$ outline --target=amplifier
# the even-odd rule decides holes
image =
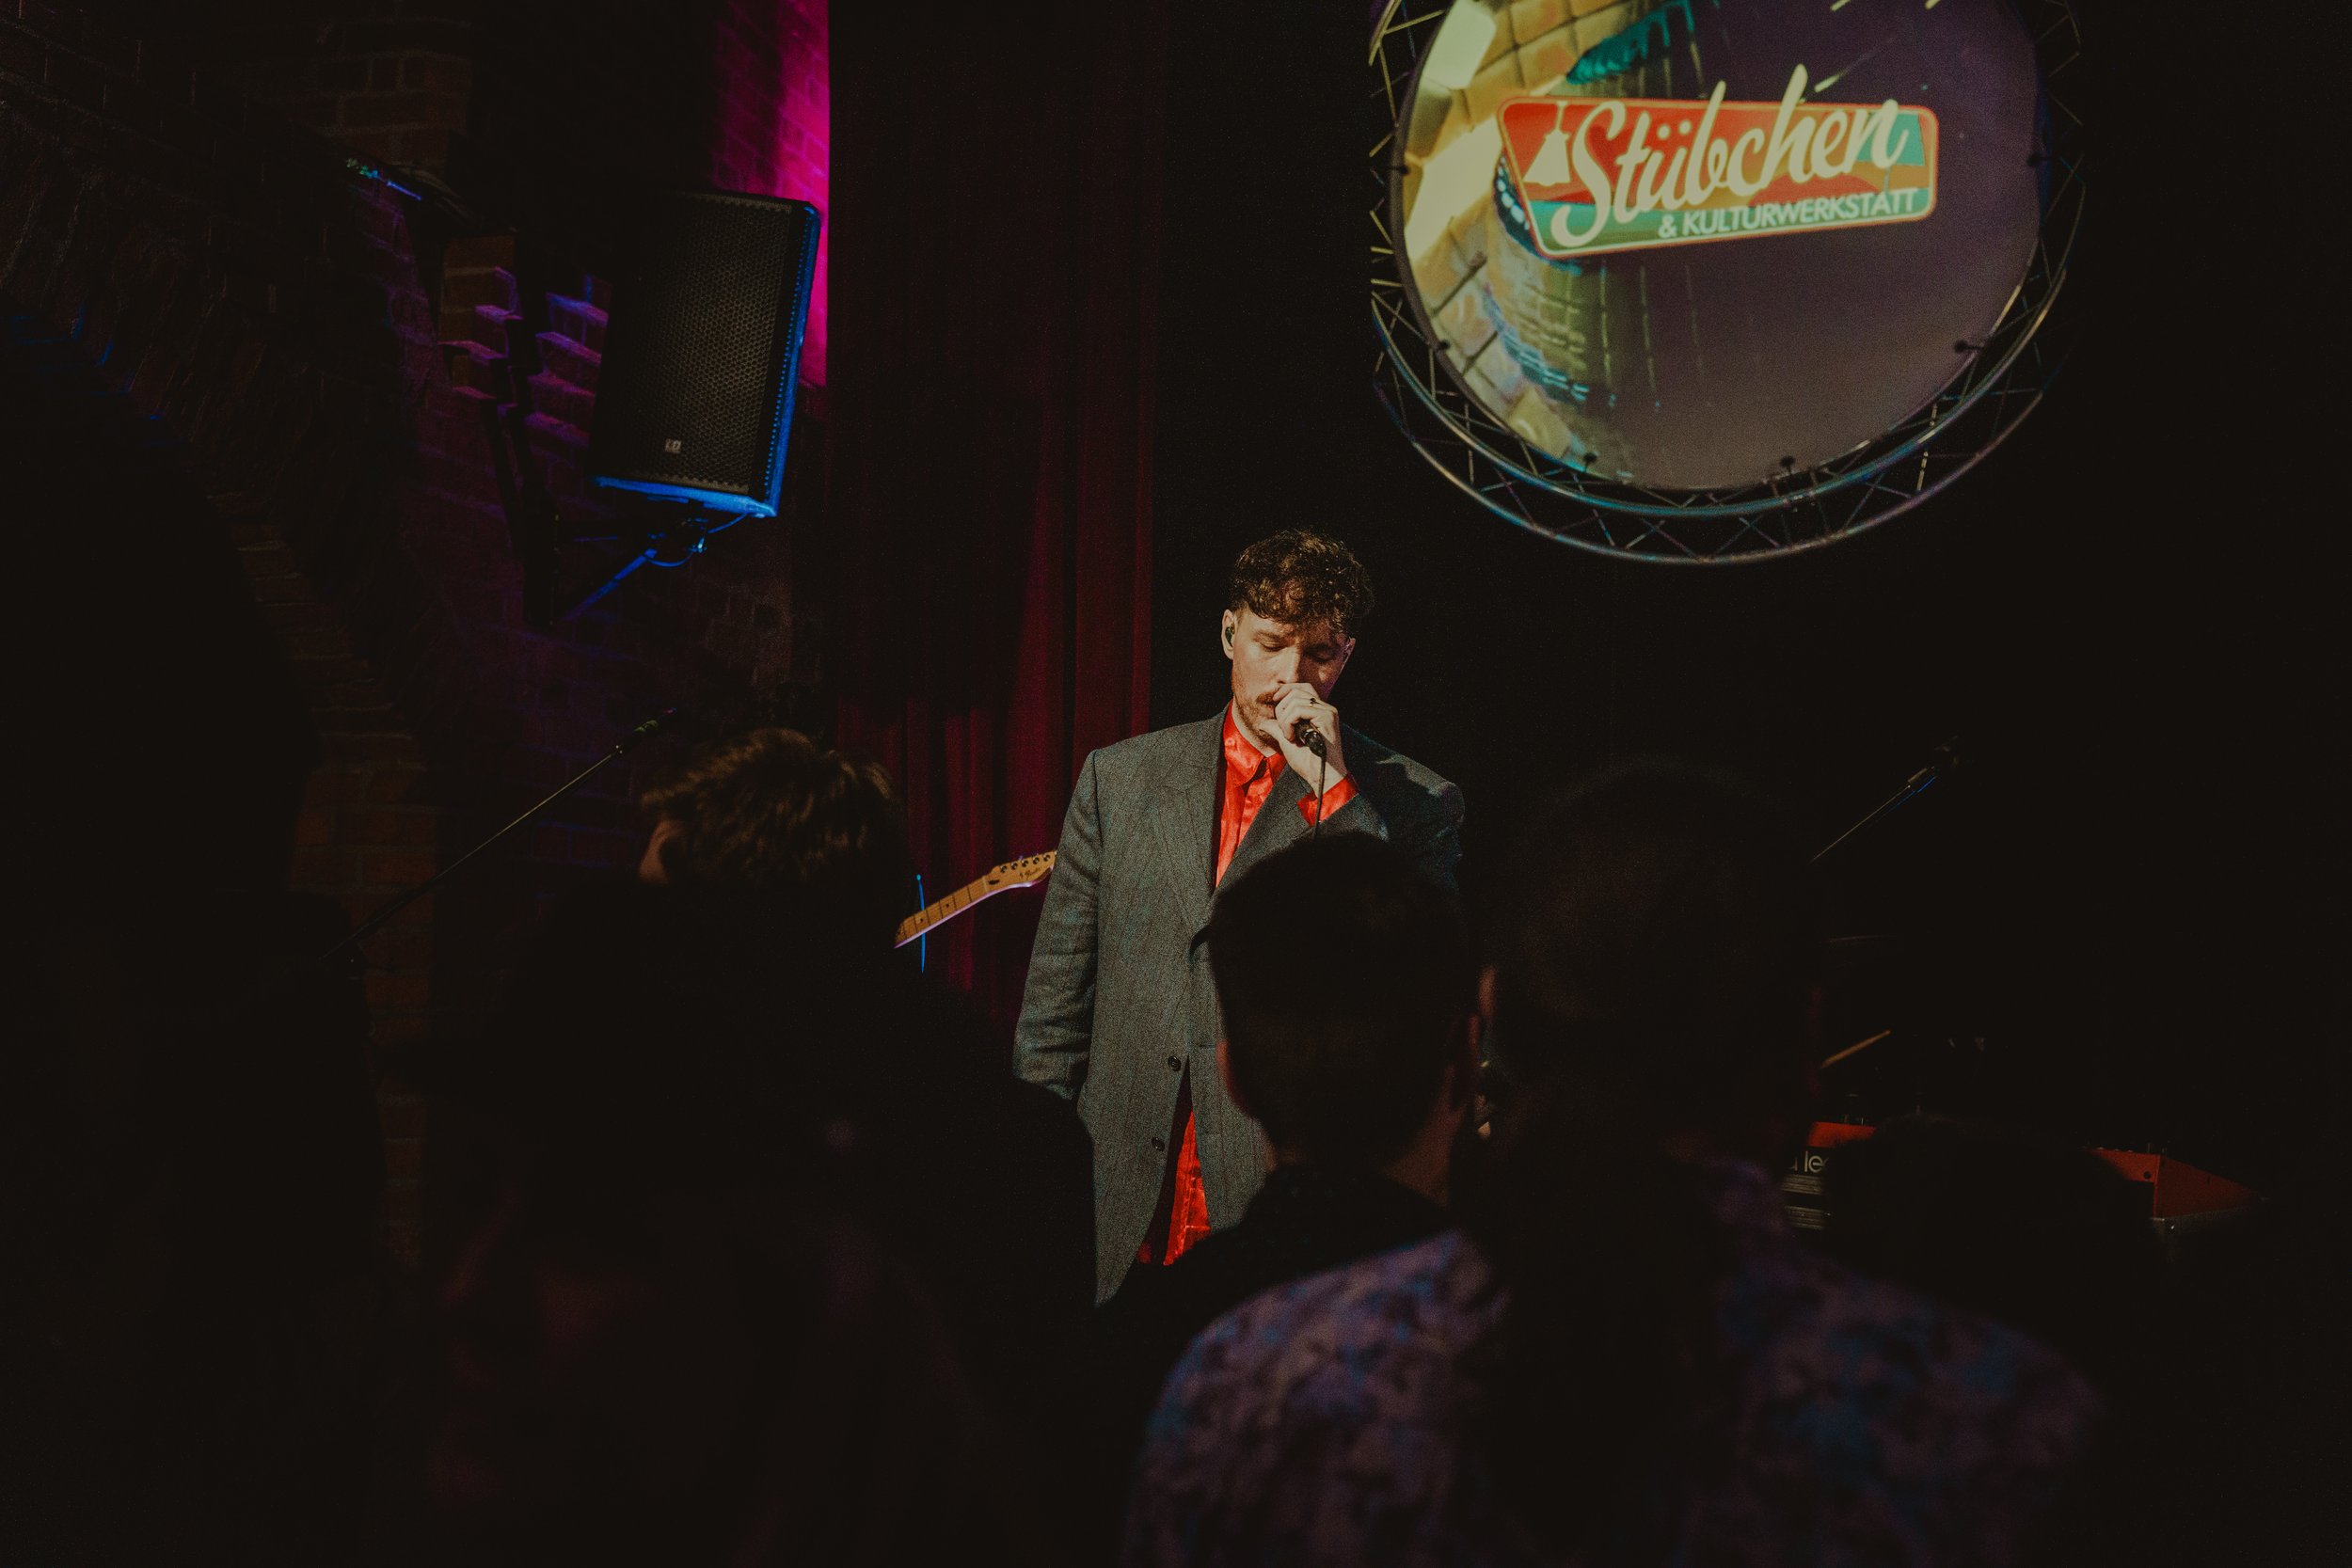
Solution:
[[[2168,1222],[2251,1206],[2259,1200],[2253,1190],[2166,1155],[2094,1148],[2090,1152],[2146,1191],[2149,1217],[2162,1227]],[[1792,1226],[1801,1230],[1821,1231],[1828,1221],[1827,1177],[1839,1148],[1871,1137],[1876,1129],[1863,1124],[1825,1122],[1814,1124],[1781,1182]]]

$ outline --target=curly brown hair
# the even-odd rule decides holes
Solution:
[[[1287,530],[1247,546],[1235,561],[1230,579],[1228,610],[1248,609],[1267,619],[1296,627],[1327,621],[1333,632],[1342,637],[1353,637],[1375,605],[1370,575],[1350,549],[1338,540],[1302,530]]]
[[[901,808],[886,770],[818,747],[799,731],[763,727],[708,744],[693,754],[682,768],[644,793],[641,803],[655,819],[675,823],[675,831],[661,848],[661,864],[673,882],[806,895],[885,942],[913,905],[913,871]]]

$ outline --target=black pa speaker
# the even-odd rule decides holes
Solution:
[[[590,448],[590,472],[597,485],[687,499],[738,514],[773,515],[777,508],[820,223],[818,209],[803,201],[736,194],[680,192],[654,198],[622,248],[614,278]]]

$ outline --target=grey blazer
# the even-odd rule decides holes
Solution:
[[[1214,719],[1146,734],[1090,753],[1068,810],[1035,942],[1014,1050],[1018,1074],[1073,1100],[1093,1139],[1098,1301],[1116,1291],[1143,1241],[1160,1195],[1181,1085],[1189,1071],[1203,1178],[1212,1226],[1234,1224],[1263,1180],[1265,1154],[1256,1128],[1226,1096],[1214,1058],[1220,1027],[1205,948],[1195,942],[1212,910],[1223,710]],[[1464,802],[1456,785],[1348,728],[1343,745],[1359,793],[1322,830],[1375,833],[1406,846],[1441,884],[1453,886]],[[1223,885],[1310,831],[1299,806],[1310,785],[1294,768],[1282,774],[1237,849]]]

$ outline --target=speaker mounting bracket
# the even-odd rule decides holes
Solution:
[[[743,515],[694,501],[665,501],[638,497],[619,504],[629,516],[617,531],[593,534],[572,532],[530,459],[528,408],[519,402],[486,404],[488,439],[511,541],[523,568],[523,613],[528,626],[545,630],[596,605],[643,566],[677,567],[704,553],[709,537],[740,520]],[[562,546],[623,543],[627,551],[615,565],[609,554],[601,570],[567,592],[559,585]]]
[[[596,605],[638,569],[648,564],[675,566],[703,552],[706,539],[739,518],[697,502],[657,501],[645,497],[621,502],[624,512],[635,514],[619,531],[591,534],[572,531],[532,457],[531,389],[538,370],[538,333],[545,322],[544,293],[527,285],[517,289],[522,317],[519,329],[510,332],[504,369],[505,398],[485,404],[485,432],[511,545],[523,570],[523,613],[527,625],[544,630]],[[562,546],[617,542],[630,546],[616,566],[610,563],[567,593],[560,584]]]

